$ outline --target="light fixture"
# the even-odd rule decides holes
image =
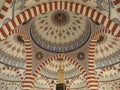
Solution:
[[[66,87],[64,75],[65,72],[63,67],[62,69],[62,65],[64,64],[63,58],[61,58],[60,63],[60,69],[59,67],[57,74],[58,72],[58,77],[56,86],[56,90],[66,90]],[[61,11],[58,16],[57,16],[59,21],[61,21],[58,23],[62,24],[59,26],[62,27],[62,26],[65,21],[65,17],[63,13]],[[61,44],[62,45],[62,54],[64,54],[64,44],[65,43]],[[60,36],[60,39],[61,43],[62,43],[62,38]],[[62,30],[59,31],[63,34],[64,34],[62,31]],[[61,29],[62,29],[62,28],[61,27]]]
[[[60,63],[60,68],[58,70],[58,77],[56,86],[56,90],[66,90],[66,86],[64,76],[64,72],[65,74],[64,68],[62,68],[63,62],[64,64],[63,59]]]

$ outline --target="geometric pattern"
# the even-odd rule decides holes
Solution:
[[[64,78],[67,79],[72,78],[79,75],[80,73],[81,75],[80,71],[75,67],[77,66],[72,65],[72,64],[65,60],[59,61],[60,60],[55,60],[53,61],[49,64],[44,67],[40,72],[40,74],[45,76],[51,78],[57,79],[58,75],[57,74],[58,70],[60,67],[61,65],[61,68],[64,68],[65,74],[64,73]],[[62,63],[64,64],[61,64]]]
[[[25,51],[25,47],[24,43],[19,42],[17,39],[17,36],[19,35],[12,35],[8,37],[7,40],[2,41],[0,44],[0,51],[6,54],[7,54],[12,57],[13,55],[13,58],[25,59],[26,57]]]
[[[71,51],[83,46],[86,42],[90,36],[90,32],[91,32],[90,28],[90,24],[88,19],[84,16],[77,14],[76,13],[65,10],[56,10],[58,11],[53,11],[38,15],[33,21],[31,27],[30,34],[34,42],[40,47],[46,50],[54,52],[66,52]],[[62,13],[62,19],[59,19],[60,15],[58,14]],[[62,21],[62,22],[63,25],[59,24]],[[52,23],[49,23],[50,22]]]
[[[26,49],[26,77],[22,84],[23,90],[29,90],[33,87],[34,83],[34,79],[35,81],[38,74],[45,65],[52,61],[61,56],[62,55],[57,55],[48,59],[46,62],[40,65],[33,75],[32,74],[32,53],[30,40],[29,36],[24,33],[20,30],[15,30],[15,28],[25,21],[30,19],[42,13],[49,12],[47,11],[60,10],[66,10],[78,13],[84,15],[93,20],[98,22],[110,30],[110,33],[113,33],[111,34],[117,37],[120,37],[120,26],[109,19],[101,13],[96,10],[91,8],[84,5],[81,5],[77,3],[69,2],[65,1],[61,2],[57,1],[58,2],[52,2],[36,5],[38,6],[33,7],[22,12],[18,15],[16,16],[2,27],[0,29],[0,41],[4,40],[5,39],[9,36],[11,31],[13,31],[13,33],[11,34],[18,33],[22,35],[24,34],[25,43]],[[89,66],[89,73],[87,74],[85,70],[76,62],[70,58],[65,56],[62,56],[66,59],[73,64],[81,71],[87,82],[86,84],[89,89],[94,90],[98,90],[98,82],[95,77],[94,70],[94,60],[95,46],[97,41],[99,37],[96,35],[91,38],[91,41],[89,49],[89,62],[88,60]],[[97,34],[100,35],[100,34],[101,33]]]
[[[15,18],[11,20],[2,27],[0,29],[0,38],[1,40],[6,38],[6,37],[12,29],[13,31],[15,27],[16,27],[25,21],[35,16],[41,14],[39,13],[43,13],[54,10],[60,10],[60,9],[62,10],[63,9],[81,14],[87,16],[87,17],[92,19],[93,20],[98,22],[103,25],[110,30],[111,30],[111,31],[113,34],[114,35],[118,37],[119,37],[120,33],[120,26],[112,21],[113,20],[110,20],[105,16],[101,13],[97,11],[96,10],[91,8],[84,5],[76,4],[78,3],[66,2],[51,2],[49,3],[41,4],[35,7],[33,7],[30,9],[28,9],[20,13],[19,15],[15,16]]]
[[[113,35],[109,34],[105,33],[107,34],[101,34],[104,36],[104,40],[99,43],[96,43],[98,44],[94,47],[96,47],[95,54],[95,59],[97,60],[98,58],[98,60],[103,58],[108,57],[111,55],[112,55],[119,50],[120,45],[120,41],[119,38],[114,37]]]
[[[4,1],[4,4],[1,8],[0,19],[4,19],[5,15],[9,8],[12,1],[13,0],[2,0],[1,2],[3,3]]]

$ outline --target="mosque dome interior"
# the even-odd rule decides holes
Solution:
[[[58,74],[59,70],[63,70],[64,77],[60,77],[64,79],[64,83],[66,86],[66,90],[120,90],[120,0],[0,0],[0,90],[57,90],[56,86],[58,83]]]

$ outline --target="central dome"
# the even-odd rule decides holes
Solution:
[[[31,26],[31,31],[30,29],[31,36],[34,42],[40,47],[48,51],[57,52],[67,52],[72,51],[83,46],[87,41],[89,38],[91,32],[90,28],[90,24],[88,20],[85,16],[71,12],[67,11],[59,10],[57,11],[53,11],[42,14],[36,17],[33,22]]]

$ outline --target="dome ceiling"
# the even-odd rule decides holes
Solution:
[[[84,89],[82,90],[87,89],[85,82],[79,78],[76,78],[72,84],[71,87],[73,90],[76,89]]]
[[[20,35],[13,35],[9,36],[7,40],[2,41],[0,44],[0,51],[5,54],[14,58],[25,59],[26,58],[26,54],[25,49],[24,41]]]
[[[120,72],[118,72],[115,70],[112,70],[104,72],[104,74],[100,77],[100,81],[111,81],[115,79],[116,79],[116,80],[120,78],[119,73],[120,75]]]
[[[24,41],[22,38],[22,36],[18,35],[12,35],[10,36],[5,40],[0,43],[0,54],[1,52],[0,57],[0,63],[2,63],[3,65],[0,64],[0,67],[4,67],[8,65],[9,66],[20,68],[23,68],[21,69],[25,68],[25,64],[26,60],[25,61],[26,57],[26,53]]]
[[[62,68],[63,70],[64,68],[65,74],[65,79],[67,79],[75,77],[80,75],[81,73],[80,72],[75,66],[68,62],[63,60],[54,60],[54,61],[47,65],[46,66],[46,67],[41,70],[40,74],[48,78],[57,79],[58,75],[57,76],[58,72],[58,69]]]
[[[0,0],[0,9],[5,2],[5,0]]]
[[[49,85],[47,81],[46,82],[45,78],[39,78],[37,81],[37,83],[35,83],[34,89],[38,89],[39,87],[39,90],[43,89],[47,90],[45,89],[49,90]]]
[[[65,72],[65,83],[67,87],[67,90],[92,90],[98,88],[95,90],[119,90],[120,82],[120,29],[120,22],[119,11],[120,9],[119,0],[62,0],[62,2],[57,0],[2,0],[0,3],[0,65],[0,90],[7,90],[8,88],[11,90],[46,90],[55,90],[55,86],[57,83],[58,74],[57,76],[58,69],[62,68]],[[96,43],[96,37],[98,38]],[[11,34],[11,29],[13,30]]]
[[[49,51],[56,52],[66,52],[71,51],[83,46],[85,44],[89,37],[91,32],[90,24],[88,19],[84,16],[71,12],[67,11],[59,10],[58,11],[54,11],[45,13],[40,15],[36,17],[32,24],[31,29],[31,35],[34,42],[40,47]]]
[[[108,34],[104,34],[100,36],[98,41],[97,42],[95,53],[95,59],[99,59],[98,60],[103,58],[108,57],[112,55],[118,51],[119,51],[120,47],[120,39],[113,36],[114,35]]]

